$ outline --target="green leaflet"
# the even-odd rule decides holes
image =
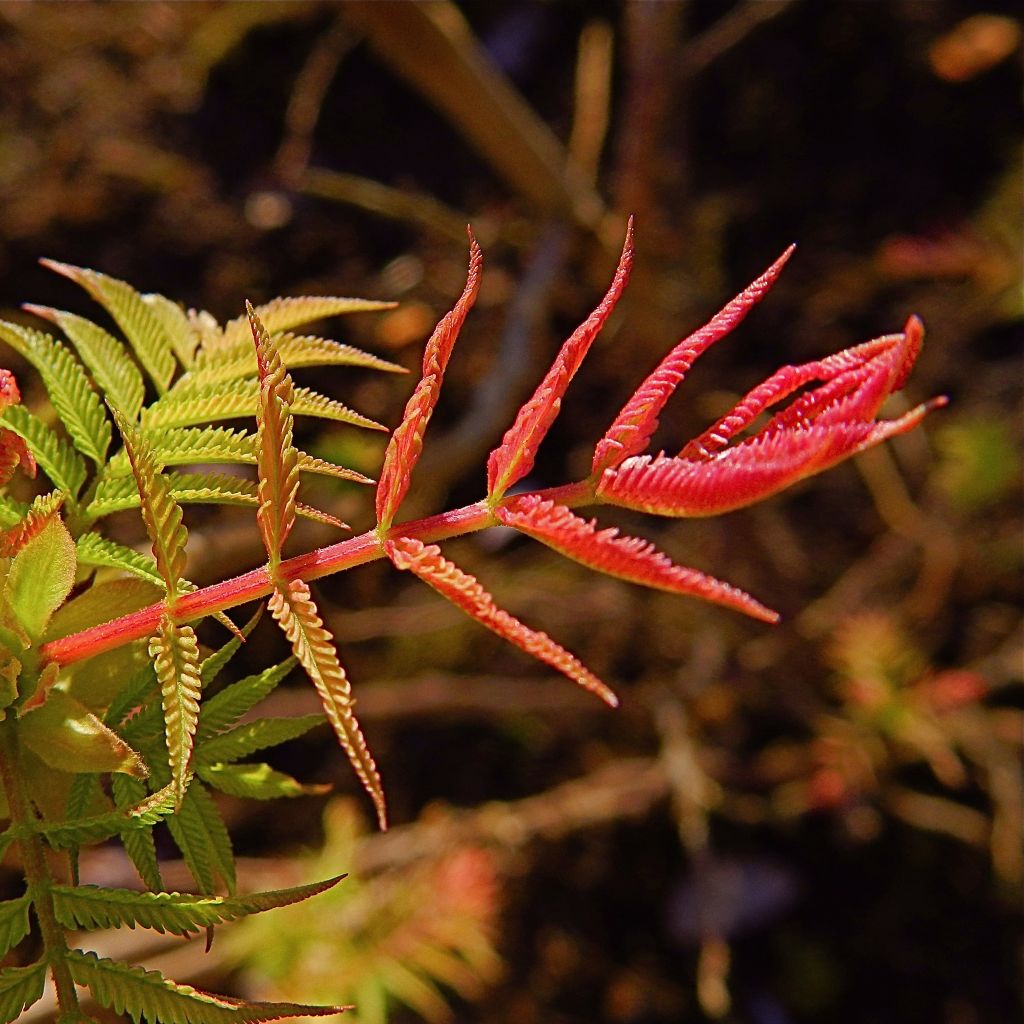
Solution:
[[[7,495],[0,495],[0,528],[6,529],[16,525],[27,515],[30,506]]]
[[[171,814],[174,808],[174,791],[168,785],[143,802],[128,810],[119,810],[76,820],[38,826],[36,830],[54,848],[63,849],[81,845],[98,843],[113,836],[133,829],[150,827]]]
[[[198,719],[201,684],[199,669],[199,649],[195,631],[189,626],[176,625],[166,614],[161,620],[157,634],[151,638],[149,648],[161,692],[168,757],[177,804],[183,801],[188,783],[194,736]]]
[[[27,541],[11,561],[5,594],[9,607],[30,637],[35,641],[41,637],[52,614],[66,599],[74,583],[76,563],[75,545],[67,529],[58,516],[52,516],[42,529]]]
[[[159,471],[149,443],[120,416],[115,415],[133,471],[135,488],[159,573],[170,596],[176,595],[185,569],[187,534],[180,507],[175,499],[169,479]]]
[[[272,692],[276,687],[295,667],[296,659],[292,657],[259,673],[244,678],[226,687],[218,693],[205,699],[201,705],[196,738],[197,744],[229,728],[248,711]],[[211,655],[203,665],[203,679],[206,686],[206,664],[217,655]],[[238,642],[236,637],[227,644]]]
[[[315,726],[324,724],[324,717],[318,714],[285,718],[265,718],[241,725],[207,739],[196,752],[196,766],[236,761],[256,751],[280,744],[303,735]]]
[[[166,336],[179,361],[187,368],[193,364],[197,347],[201,340],[200,334],[180,305],[160,294],[150,293],[141,295],[142,300],[152,311],[162,324]]]
[[[236,764],[216,764],[198,767],[198,774],[205,782],[222,792],[232,796],[249,799],[264,800],[322,794],[331,790],[331,785],[303,784],[291,776],[276,770],[264,763],[240,763]]]
[[[395,302],[331,296],[300,296],[278,298],[256,307],[255,311],[270,333],[283,332],[319,320],[360,311],[377,311],[394,308]],[[248,339],[248,324],[245,317],[238,317],[228,322],[224,328],[224,344]]]
[[[229,391],[224,385],[217,383],[199,387],[184,394],[169,393],[145,409],[142,414],[142,424],[147,429],[188,426],[209,423],[217,420],[254,417],[256,411],[258,383],[254,377],[234,383]],[[383,426],[351,409],[340,402],[328,398],[308,388],[296,388],[293,409],[294,414],[308,415],[376,430],[386,430]]]
[[[103,537],[94,531],[81,534],[76,543],[77,557],[80,565],[120,569],[157,586],[163,587],[163,581],[157,571],[155,560],[149,556]]]
[[[170,497],[177,502],[184,504],[223,504],[247,507],[258,507],[257,487],[254,482],[234,476],[210,473],[170,473],[165,475],[170,484]],[[115,478],[103,480],[97,488],[95,498],[85,511],[91,519],[98,519],[114,512],[137,507],[140,501],[137,487],[132,484],[131,478]],[[338,522],[335,518],[299,502],[296,510],[300,516],[329,525],[337,526]]]
[[[110,405],[131,422],[136,421],[144,399],[145,385],[142,375],[120,342],[100,326],[85,318],[68,312],[45,307],[26,305],[26,309],[57,324],[75,345],[80,356],[99,386],[103,390]]]
[[[75,887],[57,885],[52,887],[56,914],[60,924],[69,929],[96,929],[126,926],[130,928],[143,927],[162,933],[169,932],[180,934],[200,932],[207,928],[268,910],[300,902],[331,888],[346,876],[342,875],[321,882],[265,892],[227,897],[161,892],[141,893],[125,889],[103,888],[91,885]]]
[[[23,1011],[40,999],[43,993],[47,967],[45,960],[27,967],[11,967],[0,970],[0,1024],[9,1024],[17,1019]]]
[[[111,314],[160,393],[166,391],[177,367],[161,318],[143,299],[137,291],[125,282],[94,271],[48,260],[42,260],[44,265],[78,283]]]
[[[41,375],[53,406],[79,451],[85,454],[98,466],[104,463],[111,438],[111,426],[98,397],[92,388],[83,367],[65,346],[48,334],[16,324],[0,320],[0,337],[32,363]]]
[[[23,438],[39,464],[54,485],[74,498],[78,494],[87,476],[86,463],[73,447],[61,438],[45,424],[21,405],[11,405],[5,409],[0,417],[2,424]]]
[[[301,336],[288,333],[275,333],[270,335],[277,344],[282,361],[289,369],[322,365],[345,365],[401,373],[407,372],[404,367],[349,345],[314,336]],[[175,394],[182,394],[199,387],[250,377],[257,373],[257,365],[250,338],[201,352],[192,369],[177,381],[171,390]]]
[[[224,427],[173,427],[145,431],[144,436],[152,443],[155,459],[162,466],[217,463],[247,465],[256,465],[256,436],[239,429]],[[372,483],[370,479],[356,471],[298,451],[298,470],[363,483]],[[119,452],[108,463],[104,478],[120,477],[130,473],[130,466],[125,453]]]
[[[261,1003],[247,1004],[239,1000],[203,992],[190,986],[175,983],[156,972],[98,957],[93,953],[72,950],[66,955],[74,982],[88,988],[97,1002],[119,1014],[127,1014],[138,1024],[143,1020],[165,1024],[250,1024],[287,1017],[329,1015],[342,1011],[336,1007],[320,1007],[286,1003]]]
[[[162,885],[152,828],[138,828],[122,832],[120,838],[126,852],[131,860],[144,884],[151,890],[160,890]],[[145,798],[147,790],[144,784],[138,780],[122,774],[111,776],[111,788],[115,803],[119,807],[129,807],[137,804]]]
[[[193,780],[178,811],[166,823],[199,889],[206,893],[213,893],[220,882],[233,894],[235,887],[235,871],[232,844],[225,826],[209,793],[200,782]]]
[[[27,894],[17,898],[0,903],[0,957],[17,945],[29,932],[29,918],[28,914],[30,899]]]
[[[244,639],[248,638],[255,627],[262,617],[263,608],[261,604],[245,625],[219,649],[203,660],[200,667],[202,686],[205,692],[216,679],[221,671],[238,650]],[[199,731],[202,731],[202,714],[210,700],[206,700],[202,705],[200,715]]]

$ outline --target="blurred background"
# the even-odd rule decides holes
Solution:
[[[652,364],[797,240],[800,249],[769,298],[687,378],[654,444],[678,448],[770,372],[900,328],[911,312],[925,319],[928,341],[901,408],[944,392],[952,403],[914,432],[762,505],[713,520],[658,522],[620,512],[601,519],[650,537],[675,558],[748,589],[785,616],[778,628],[596,576],[536,545],[494,531],[449,545],[504,606],[574,650],[624,697],[615,714],[503,644],[421,586],[377,564],[321,582],[317,592],[357,691],[360,717],[384,775],[395,828],[373,835],[351,771],[325,727],[277,751],[277,765],[334,793],[269,805],[225,801],[247,889],[352,872],[333,893],[219,936],[213,948],[126,932],[118,951],[200,985],[266,997],[359,1002],[358,1021],[548,1024],[1004,1022],[1020,1013],[1022,836],[1021,419],[1021,21],[1016,4],[967,0],[819,3],[808,0],[301,2],[0,5],[0,314],[18,319],[22,300],[95,313],[71,285],[36,264],[41,255],[94,268],[226,319],[277,294],[347,294],[400,300],[394,312],[350,316],[330,333],[416,369],[426,336],[463,286],[469,221],[488,258],[480,299],[466,326],[405,512],[425,515],[480,497],[486,456],[567,335],[605,290],[629,213],[637,215],[637,265],[630,288],[567,397],[530,482],[545,487],[584,475],[593,443]],[[202,584],[262,561],[250,515],[190,511],[191,577]],[[414,381],[342,368],[316,387],[393,426]],[[301,447],[375,475],[384,445],[346,427],[301,424]],[[371,492],[319,477],[309,499],[363,530],[372,524]],[[262,626],[239,657],[241,673],[285,656],[284,642]],[[128,884],[127,863],[114,847],[82,863],[89,880]],[[277,715],[317,710],[315,693],[298,677],[272,698]],[[294,551],[334,539],[306,523]],[[20,372],[29,406],[43,394]]]

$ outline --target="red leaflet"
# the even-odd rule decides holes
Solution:
[[[385,542],[386,553],[396,567],[413,573],[482,624],[509,642],[561,672],[584,688],[594,693],[611,706],[618,706],[618,700],[614,693],[576,658],[544,633],[532,630],[514,617],[495,605],[492,597],[473,576],[464,572],[442,556],[437,545],[427,546],[417,539],[403,537]]]
[[[645,448],[658,425],[658,417],[677,386],[699,356],[713,344],[732,331],[764,296],[778,277],[796,247],[791,245],[764,273],[733,299],[703,327],[678,343],[641,385],[624,406],[596,448],[592,467],[595,474],[616,466]]]
[[[395,513],[408,490],[411,474],[421,453],[424,433],[439,395],[445,369],[462,326],[475,301],[478,292],[483,262],[482,252],[471,231],[467,230],[470,242],[470,258],[466,284],[462,294],[451,311],[441,319],[428,342],[424,354],[422,376],[406,406],[402,422],[392,435],[386,453],[376,493],[376,508],[379,528],[383,533],[390,528]]]
[[[18,434],[6,429],[0,429],[0,486],[8,482],[19,464],[29,477],[34,477],[36,472],[36,463],[34,457],[24,441]],[[6,369],[0,369],[0,413],[9,406],[21,403],[20,392],[13,373]]]
[[[559,411],[562,397],[590,347],[613,310],[628,281],[633,258],[633,219],[630,218],[621,257],[611,285],[601,302],[564,344],[553,364],[529,401],[521,408],[513,425],[506,433],[499,447],[491,452],[488,462],[488,493],[493,498],[499,498],[532,469],[538,448]]]
[[[678,566],[649,542],[640,538],[621,536],[616,528],[598,530],[594,520],[586,521],[566,507],[532,494],[511,499],[506,506],[495,509],[496,516],[505,524],[531,536],[570,558],[598,571],[632,582],[673,593],[690,595],[729,607],[767,622],[778,622],[779,616],[743,591],[694,569]]]

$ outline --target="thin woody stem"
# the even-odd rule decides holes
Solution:
[[[42,660],[67,665],[152,635],[167,609],[163,601],[137,611],[45,644],[40,651]],[[308,582],[385,557],[381,538],[375,529],[357,536],[283,561],[277,567],[278,578],[288,581],[301,579]],[[248,572],[179,597],[174,606],[174,619],[181,624],[267,596],[274,588],[266,565]],[[388,535],[413,538],[428,543],[468,534],[500,524],[486,500],[465,507],[395,526]],[[535,491],[537,496],[562,503],[571,507],[594,502],[593,485],[588,481]]]

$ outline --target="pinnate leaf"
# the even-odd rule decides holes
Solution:
[[[137,871],[143,883],[151,890],[159,890],[163,888],[152,827],[126,830],[120,835],[121,843]],[[122,774],[111,776],[111,789],[115,804],[119,808],[130,807],[144,801],[147,791],[145,785],[140,781]]]
[[[17,898],[0,903],[0,956],[4,955],[18,944],[29,933],[29,913],[30,899],[27,894]]]
[[[229,685],[218,693],[204,699],[201,706],[196,740],[206,739],[220,733],[234,725],[241,717],[273,691],[277,686],[293,669],[296,663],[295,658],[289,658],[284,661]],[[203,663],[202,670],[204,685],[208,685],[207,674],[207,664],[217,655],[212,655]],[[237,638],[233,638],[228,644],[238,644]]]
[[[198,642],[192,626],[178,625],[166,615],[161,619],[157,634],[150,640],[149,650],[161,692],[168,756],[176,798],[179,805],[183,799],[188,784],[194,737],[198,719],[201,688]]]
[[[0,419],[4,425],[24,440],[32,456],[54,485],[73,498],[77,496],[87,476],[86,464],[76,450],[55,432],[21,405],[12,405],[4,410]]]
[[[694,569],[676,565],[651,543],[639,538],[620,535],[616,528],[598,529],[595,520],[588,521],[574,514],[570,509],[534,495],[513,498],[504,506],[496,509],[495,514],[504,524],[527,534],[570,558],[598,571],[635,583],[672,593],[693,596],[729,607],[768,622],[778,621],[778,615],[741,590]]]
[[[400,424],[393,433],[386,452],[376,496],[376,509],[379,526],[383,532],[389,529],[395,513],[408,490],[412,472],[421,454],[424,434],[439,396],[445,370],[455,343],[467,316],[478,295],[483,263],[482,251],[470,231],[470,248],[469,266],[464,290],[455,305],[438,323],[425,348],[421,378],[407,404]]]
[[[442,556],[437,545],[427,546],[414,538],[398,538],[385,543],[385,550],[396,568],[410,571],[483,625],[514,645],[564,674],[582,687],[598,696],[612,707],[619,705],[614,693],[575,657],[542,632],[532,630],[510,614],[496,606],[491,596],[473,576],[464,572]]]
[[[596,447],[592,469],[595,474],[620,464],[627,458],[643,451],[647,446],[658,425],[658,419],[667,401],[698,357],[713,344],[732,331],[769,290],[795,249],[791,245],[765,272],[734,298],[705,325],[678,343],[628,400]]]
[[[628,282],[633,260],[633,222],[630,218],[623,250],[611,284],[604,297],[591,314],[564,343],[557,357],[533,395],[520,410],[513,425],[506,433],[500,445],[491,452],[488,461],[488,494],[493,498],[499,498],[532,469],[538,448],[559,412],[563,395],[601,329],[614,309]]]
[[[313,683],[319,695],[327,717],[361,782],[373,800],[381,828],[386,828],[386,806],[379,773],[354,714],[350,683],[339,661],[331,634],[324,626],[306,583],[296,579],[285,586],[277,587],[269,600],[270,611],[285,633],[296,657]]]
[[[283,332],[316,321],[340,315],[345,315],[355,312],[379,311],[394,308],[395,302],[332,296],[300,296],[278,298],[257,307],[255,311],[270,333]],[[242,339],[247,340],[249,327],[246,317],[239,317],[227,323],[224,329],[224,341],[228,343]]]
[[[175,805],[175,794],[172,786],[167,786],[133,807],[83,818],[39,826],[37,830],[52,847],[59,849],[82,845],[98,843],[113,836],[135,829],[151,827],[171,814]]]
[[[235,761],[256,751],[283,743],[303,735],[311,729],[323,724],[323,717],[317,714],[299,716],[257,719],[240,725],[207,739],[197,753],[196,762],[203,765]]]
[[[157,972],[98,957],[95,953],[72,950],[66,956],[75,983],[88,988],[96,1002],[119,1014],[126,1014],[137,1024],[144,1020],[161,1024],[249,1024],[297,1016],[323,1016],[342,1012],[342,1008],[310,1006],[290,1003],[246,1003],[240,1000],[211,994],[167,979]]]

